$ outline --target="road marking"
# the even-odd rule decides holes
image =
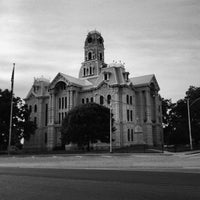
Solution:
[[[82,156],[74,156],[77,158],[82,158]]]

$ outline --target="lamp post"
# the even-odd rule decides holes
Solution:
[[[112,104],[110,100],[110,153],[112,153]]]
[[[188,120],[189,134],[190,145],[190,149],[193,150],[192,137],[191,131],[191,127],[190,112],[190,107],[199,100],[200,100],[200,97],[196,99],[190,104],[189,103],[189,98],[187,98],[187,104],[188,116]]]

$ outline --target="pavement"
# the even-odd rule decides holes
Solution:
[[[35,155],[28,156],[26,155],[0,156],[0,167],[8,167],[31,168],[44,168],[67,169],[101,169],[124,170],[140,170],[171,171],[178,171],[185,172],[200,173],[200,152],[198,151],[189,152],[173,153],[164,151],[164,153],[118,153],[108,154],[110,153],[102,154],[69,154]]]
[[[174,172],[136,171],[120,170],[74,169],[66,169],[20,168],[10,167],[4,168],[0,167],[0,200],[7,200],[13,199],[18,200],[41,200],[45,199],[52,200],[64,200],[68,199],[73,200],[80,200],[84,199],[91,200],[159,200],[166,200],[200,200],[200,187],[199,182],[200,178],[200,174]]]

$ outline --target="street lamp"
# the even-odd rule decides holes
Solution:
[[[187,98],[187,104],[188,116],[188,120],[189,134],[190,145],[190,149],[193,150],[192,137],[191,131],[191,127],[190,112],[190,107],[199,100],[200,100],[200,97],[196,99],[191,103],[191,106],[189,103],[189,98]]]
[[[110,153],[112,153],[112,104],[110,100]]]

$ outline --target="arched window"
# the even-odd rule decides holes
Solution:
[[[92,73],[92,67],[88,68],[91,70],[89,70],[90,72],[90,76]]]
[[[90,102],[94,102],[94,100],[92,96],[90,99]]]
[[[88,60],[91,60],[92,58],[92,53],[90,51],[88,54]]]
[[[111,95],[107,95],[107,104],[110,104],[111,102]]]
[[[35,104],[34,108],[34,112],[37,112],[37,105]]]
[[[86,98],[86,103],[89,103],[89,98]]]
[[[100,105],[103,105],[104,103],[104,97],[102,96],[100,96]]]
[[[82,104],[86,103],[85,102],[83,97],[82,100]]]
[[[87,69],[83,68],[83,75],[86,76],[86,70]]]

